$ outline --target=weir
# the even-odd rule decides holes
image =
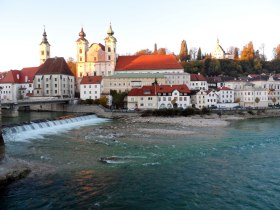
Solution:
[[[83,115],[85,116],[73,117],[62,117],[56,120],[45,120],[35,121],[28,123],[23,123],[18,125],[8,126],[3,128],[2,131],[3,139],[6,141],[24,141],[27,139],[34,137],[34,138],[38,138],[42,136],[43,134],[60,133],[67,130],[79,127],[80,126],[85,126],[107,121],[107,119],[101,118],[96,117],[96,115]]]

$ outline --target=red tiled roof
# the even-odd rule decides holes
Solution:
[[[119,56],[116,64],[115,71],[122,71],[141,70],[151,70],[172,69],[183,69],[183,67],[179,64],[174,55],[137,55],[133,56]]]
[[[205,77],[203,75],[199,74],[191,74],[191,81],[207,81]]]
[[[190,91],[186,84],[182,84],[184,85],[160,85],[155,87],[157,87],[156,91],[159,93],[171,93],[175,90],[177,90],[181,93],[190,93]]]
[[[27,68],[23,68],[21,71],[21,83],[32,83],[35,75],[37,72],[39,68],[40,67],[29,67]],[[27,81],[26,79],[27,76]]]
[[[232,90],[232,89],[224,86],[220,88],[218,88],[219,92],[221,90]]]
[[[128,96],[155,96],[157,92],[158,93],[171,93],[176,90],[177,90],[181,93],[190,93],[190,91],[186,84],[182,85],[167,85],[149,86],[144,86],[141,88],[135,88],[130,91],[129,90]]]
[[[0,76],[0,83],[20,83],[20,71],[18,70],[11,70],[7,72],[3,72]]]
[[[144,86],[141,88],[133,88],[133,89],[129,91],[128,96],[155,96],[155,91],[156,87],[154,86]]]
[[[84,76],[81,81],[80,84],[101,84],[102,78],[102,76]]]
[[[45,63],[40,66],[36,74],[37,75],[54,74],[61,74],[74,76],[72,72],[68,66],[64,58],[62,57],[57,57],[53,58],[48,58],[45,62]]]

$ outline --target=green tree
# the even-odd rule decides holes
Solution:
[[[260,102],[260,98],[258,97],[255,98],[255,103],[259,104],[258,103]]]
[[[221,73],[221,68],[220,61],[217,59],[213,59],[210,64],[209,68],[209,72],[210,76],[214,76],[222,74]]]
[[[274,106],[277,101],[276,97],[274,97],[273,96],[272,101],[274,104]]]
[[[202,60],[202,54],[200,46],[197,53],[197,60]]]
[[[115,90],[111,90],[110,93],[111,96],[112,94],[112,105],[117,109],[123,108],[125,107],[125,103],[124,100],[127,95],[127,93],[125,92],[118,92]]]
[[[180,61],[182,62],[186,62],[186,61],[190,60],[190,55],[189,57],[188,51],[187,44],[185,40],[184,39],[181,43],[181,47],[180,51],[179,56],[178,55]]]

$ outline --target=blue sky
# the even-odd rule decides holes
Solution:
[[[280,0],[274,0],[237,0],[233,1],[217,0],[111,0],[104,1],[98,0],[86,0],[80,1],[66,0],[50,0],[46,1],[36,0],[0,0],[0,32],[1,36],[0,43],[0,71],[15,69],[39,65],[39,45],[42,39],[43,25],[45,25],[51,49],[51,56],[61,56],[67,58],[72,57],[76,59],[75,43],[82,25],[90,43],[103,43],[110,21],[117,39],[117,52],[121,55],[132,54],[141,49],[147,48],[153,49],[155,42],[159,47],[164,47],[178,55],[180,44],[184,38],[187,42],[188,48],[195,47],[201,47],[203,53],[211,53],[218,37],[222,46],[226,51],[231,45],[241,48],[251,40],[257,50],[264,42],[266,56],[271,60],[273,48],[280,44],[280,29],[279,25],[280,15]]]

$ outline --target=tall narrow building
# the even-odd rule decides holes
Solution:
[[[50,59],[50,45],[47,39],[47,35],[45,31],[45,27],[44,29],[42,41],[40,44],[40,64],[43,64],[49,57]]]

